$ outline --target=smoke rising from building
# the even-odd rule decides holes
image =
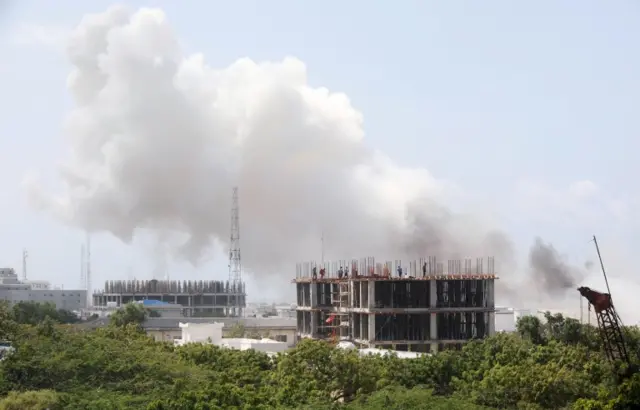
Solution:
[[[67,56],[73,67],[67,83],[75,104],[64,125],[71,152],[61,171],[67,191],[53,197],[33,179],[28,185],[31,202],[70,224],[91,231],[106,231],[129,243],[138,229],[181,232],[187,239],[178,247],[182,257],[197,263],[213,242],[228,243],[231,187],[240,186],[243,265],[262,274],[271,270],[290,276],[279,268],[297,260],[319,259],[322,234],[327,257],[360,257],[364,255],[464,257],[495,254],[497,262],[513,262],[513,244],[498,228],[478,217],[456,214],[445,206],[449,188],[423,168],[405,168],[365,143],[362,114],[353,107],[346,95],[308,85],[306,66],[296,58],[257,63],[245,57],[222,69],[207,66],[203,55],[185,55],[167,19],[161,10],[143,9],[136,12],[114,6],[105,12],[85,17],[70,37]],[[570,281],[558,278],[552,284],[565,285]]]

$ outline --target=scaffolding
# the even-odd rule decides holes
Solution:
[[[350,329],[350,313],[350,282],[346,279],[342,279],[336,286],[337,290],[333,295],[333,304],[336,309],[336,316],[338,320],[336,326],[337,328],[334,337],[340,340],[351,340]]]
[[[323,338],[328,338],[335,342],[351,339],[350,328],[351,286],[347,277],[344,277],[336,283],[330,283],[318,288],[319,306],[330,308],[320,314],[319,319],[320,319],[318,337]]]

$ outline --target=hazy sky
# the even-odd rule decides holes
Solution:
[[[309,85],[347,94],[353,107],[362,113],[366,145],[382,151],[400,166],[425,169],[456,191],[454,208],[474,209],[497,220],[515,243],[521,260],[536,235],[552,243],[578,265],[595,256],[590,236],[597,233],[618,299],[624,299],[626,312],[637,310],[633,299],[640,288],[631,254],[640,244],[637,236],[640,193],[637,181],[640,117],[635,114],[640,101],[640,59],[637,48],[640,37],[640,5],[634,1],[528,1],[466,1],[343,2],[239,1],[229,2],[126,2],[131,7],[162,8],[180,41],[184,54],[202,53],[208,65],[222,70],[244,56],[256,61],[280,61],[292,55],[306,64]],[[66,39],[85,14],[105,11],[112,3],[24,1],[6,9],[1,20],[0,101],[0,184],[4,193],[0,197],[0,264],[20,268],[22,247],[29,249],[29,276],[69,287],[79,285],[79,249],[84,234],[29,205],[22,182],[25,174],[37,169],[50,191],[62,190],[57,165],[67,157],[69,145],[62,125],[74,106],[66,84],[71,67],[65,51]],[[153,267],[152,241],[137,240],[130,247],[107,233],[93,236],[94,286],[101,287],[104,279],[150,278]],[[171,266],[172,278],[227,278],[225,255],[197,269],[183,263]],[[265,298],[292,286],[284,281],[265,287],[249,286],[252,299]],[[601,277],[594,275],[588,284],[602,288]]]

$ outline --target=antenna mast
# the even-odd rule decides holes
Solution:
[[[22,258],[22,279],[26,281],[27,279],[27,263],[28,253],[26,249],[23,249]]]
[[[86,291],[86,266],[85,257],[86,259],[85,250],[85,245],[81,243],[80,252],[80,265],[81,263],[80,270],[80,289],[85,289]]]
[[[229,262],[229,281],[231,285],[237,285],[242,281],[241,266],[240,239],[239,214],[239,209],[238,188],[234,186],[232,193],[231,227]]]
[[[324,242],[324,230],[322,230],[321,237],[321,263],[324,267],[324,257],[325,253]]]
[[[86,237],[86,261],[85,274],[87,297],[87,307],[92,306],[91,269],[91,239],[90,234],[91,233],[87,232]]]

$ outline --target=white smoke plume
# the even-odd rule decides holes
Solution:
[[[228,242],[232,186],[239,186],[243,264],[257,274],[278,270],[284,276],[293,276],[292,262],[320,258],[320,238],[324,233],[327,256],[345,258],[371,255],[392,257],[434,255],[459,258],[496,255],[496,262],[513,262],[513,248],[507,237],[477,217],[455,214],[445,206],[449,187],[424,169],[403,168],[364,142],[363,117],[351,104],[346,95],[308,85],[305,65],[295,58],[259,63],[243,58],[220,70],[207,65],[203,55],[184,55],[178,39],[161,10],[143,9],[135,12],[116,6],[103,13],[86,16],[71,35],[67,56],[73,68],[67,83],[75,105],[64,124],[71,152],[61,172],[67,190],[58,196],[49,196],[36,181],[28,185],[32,201],[68,223],[90,231],[107,231],[128,243],[139,229],[182,232],[189,239],[179,248],[183,257],[196,263],[215,241]]]

